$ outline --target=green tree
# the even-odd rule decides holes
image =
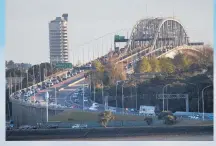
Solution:
[[[160,72],[161,71],[160,64],[159,60],[155,57],[154,57],[150,59],[149,62],[151,66],[152,72]]]
[[[95,60],[93,63],[92,67],[93,66],[94,69],[95,67],[96,71],[100,72],[104,72],[104,67],[100,61],[99,60]]]
[[[174,72],[174,66],[171,60],[172,59],[166,58],[162,58],[159,60],[160,62],[161,71],[165,73],[169,73],[169,74]]]
[[[147,58],[143,58],[140,62],[139,60],[137,67],[138,67],[137,70],[139,73],[150,72],[152,69],[150,64]]]
[[[190,64],[191,64],[189,59],[183,54],[181,53],[179,53],[174,57],[173,62],[177,69],[187,70],[189,68]]]
[[[124,69],[122,64],[120,63],[121,64],[117,64],[112,60],[110,59],[107,63],[105,67],[104,78],[105,76],[106,81],[109,85],[111,84],[115,84],[117,80],[126,80],[126,71]]]

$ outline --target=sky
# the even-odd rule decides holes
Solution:
[[[16,62],[22,62],[35,64],[42,62],[49,61],[49,42],[48,23],[56,17],[60,16],[64,13],[68,13],[69,17],[68,27],[69,43],[69,58],[72,63],[77,63],[78,60],[82,61],[86,61],[94,57],[106,53],[111,47],[113,37],[114,33],[109,35],[106,34],[117,31],[116,34],[129,36],[131,29],[138,20],[148,17],[174,17],[182,23],[186,30],[191,41],[201,41],[213,45],[213,0],[153,0],[6,0],[6,52],[5,60],[13,60]],[[98,41],[94,39],[107,35]]]

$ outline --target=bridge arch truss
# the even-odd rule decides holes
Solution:
[[[159,55],[168,51],[173,48],[177,47],[178,46],[187,45],[189,42],[189,38],[186,31],[181,23],[177,20],[173,18],[149,18],[147,19],[142,19],[137,22],[133,28],[126,48],[124,53],[133,52],[137,50],[138,49],[140,50],[148,48],[148,52],[153,52],[158,54],[156,55]]]

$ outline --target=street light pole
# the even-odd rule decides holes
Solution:
[[[137,109],[137,84],[135,83],[136,95],[136,111]]]
[[[26,70],[27,76],[27,84],[26,88],[28,88],[28,70]]]
[[[95,82],[94,84],[94,103],[95,101]]]
[[[171,86],[171,84],[166,84],[163,88],[163,112],[164,110],[164,90],[166,86]]]
[[[21,89],[23,89],[22,86],[22,70],[20,73],[21,77],[20,78],[21,85]]]
[[[83,53],[83,66],[84,64],[84,48],[82,49]]]
[[[117,107],[117,89],[119,81],[117,81],[116,84],[116,99],[115,97],[116,103],[116,109]]]
[[[203,122],[204,120],[204,90],[212,86],[213,85],[209,85],[205,87],[202,89],[202,99],[203,111]]]
[[[34,64],[33,66],[33,86],[35,83],[35,77],[34,68]]]
[[[12,77],[10,72],[10,74],[9,87],[10,91],[9,89],[9,97],[12,93]]]
[[[199,88],[196,84],[192,83],[188,83],[195,86],[196,86],[198,99],[198,104],[197,102],[198,106],[198,114],[199,112]]]
[[[125,81],[124,83],[123,81],[122,88],[122,109],[124,113],[124,100],[123,89]]]
[[[39,63],[39,71],[40,81],[41,83],[41,67]]]
[[[50,93],[46,92],[46,110],[47,122],[47,124],[49,120],[48,117],[48,110],[49,98],[49,94]]]
[[[83,85],[83,112],[84,110],[84,83]]]
[[[16,76],[14,71],[14,81],[15,79],[14,83],[15,87],[15,91],[16,93],[17,81]]]
[[[103,82],[101,80],[102,86],[102,98],[104,103],[102,104],[105,104],[104,99],[104,95],[103,90],[104,86],[103,88]]]
[[[56,94],[57,90],[56,92],[56,86],[55,88],[55,103],[57,106],[57,99]]]

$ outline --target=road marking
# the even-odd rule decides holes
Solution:
[[[85,78],[83,78],[73,83],[68,85],[70,87],[80,82],[85,80]]]
[[[65,91],[75,91],[75,89],[62,89]]]

